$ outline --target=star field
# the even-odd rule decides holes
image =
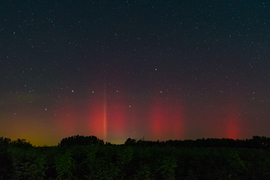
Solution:
[[[37,145],[56,144],[64,137],[75,135],[94,135],[101,139],[114,143],[122,143],[128,138],[155,140],[209,138],[229,138],[240,139],[249,138],[254,135],[269,136],[270,114],[270,67],[269,54],[270,14],[268,1],[235,0],[223,1],[173,1],[140,0],[126,1],[74,1],[27,1],[21,2],[5,1],[0,4],[0,124],[0,136],[12,138],[24,138]]]

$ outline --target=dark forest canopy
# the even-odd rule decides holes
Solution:
[[[126,146],[139,146],[143,147],[152,146],[158,146],[165,147],[163,146],[180,147],[223,147],[244,148],[264,148],[262,149],[270,148],[270,138],[262,136],[253,136],[252,139],[238,140],[231,139],[225,138],[220,139],[216,138],[212,138],[192,140],[178,140],[158,141],[150,141],[140,140],[136,141],[135,139],[128,138],[125,143]]]
[[[128,146],[136,146],[145,147],[154,146],[163,147],[167,146],[174,147],[223,147],[246,148],[257,148],[266,149],[270,148],[270,138],[263,136],[254,136],[250,139],[238,140],[224,138],[220,139],[216,138],[212,138],[192,140],[178,140],[156,141],[149,141],[141,139],[139,140],[128,138],[123,145]],[[99,139],[95,136],[86,136],[76,135],[69,137],[63,138],[58,145],[58,147],[68,147],[76,145],[86,146],[87,145],[113,145],[109,142],[104,143],[104,140]],[[0,146],[8,146],[23,147],[32,147],[31,143],[26,141],[25,139],[18,139],[14,141],[8,138],[0,137]]]
[[[7,145],[19,147],[25,148],[23,147],[32,147],[32,145],[28,140],[28,142],[24,139],[18,139],[13,141],[9,138],[0,137],[0,147],[7,146]]]
[[[64,146],[81,145],[89,145],[93,144],[104,145],[104,141],[99,139],[95,136],[85,136],[75,135],[77,136],[73,136],[62,139],[59,145],[59,146],[63,147]]]

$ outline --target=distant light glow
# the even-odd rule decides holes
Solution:
[[[162,97],[160,97],[157,95],[155,99],[150,105],[150,120],[149,127],[151,130],[151,135],[153,139],[160,140],[175,139],[179,139],[184,130],[183,125],[184,119],[184,115],[182,109],[182,108],[175,100]]]
[[[107,135],[107,97],[106,90],[104,90],[103,101],[103,135],[104,139],[103,139],[106,143]]]
[[[104,131],[104,125],[103,125],[106,120],[106,115],[105,113],[106,109],[104,106],[104,102],[103,97],[96,97],[90,105],[88,112],[87,118],[87,122],[88,130],[89,135],[94,135],[101,138],[104,138],[106,133]]]
[[[227,120],[226,125],[226,137],[229,138],[234,139],[238,139],[239,137],[239,123],[240,119],[239,118],[236,114],[237,113],[231,113],[226,120]]]
[[[170,117],[172,133],[172,138],[170,139],[179,139],[183,138],[181,136],[184,132],[184,119],[185,117],[183,111],[182,106],[175,102],[176,103],[173,103],[171,108],[170,111],[171,117]]]
[[[66,103],[61,105],[61,109],[60,107],[55,109],[56,114],[54,117],[54,121],[56,124],[56,126],[55,126],[59,133],[64,136],[69,136],[75,133],[76,131],[76,110],[72,103],[68,102]]]

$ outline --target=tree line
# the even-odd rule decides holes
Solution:
[[[235,139],[237,140],[225,138],[220,139],[216,138],[211,138],[203,139],[205,138],[194,140],[176,140],[158,141],[160,140],[154,141],[148,141],[143,139],[135,140],[137,139],[128,138],[123,145],[126,146],[130,146],[149,147],[153,146],[164,147],[203,147],[217,147],[240,148],[247,148],[270,149],[270,138],[263,136],[254,136],[250,139],[242,139],[244,140]],[[104,143],[104,141],[100,139],[95,136],[86,136],[77,135],[69,137],[63,138],[57,146],[60,147],[69,147],[75,145],[80,145],[84,146],[89,145],[103,145],[107,146],[112,144],[109,142]],[[25,139],[18,139],[13,141],[8,138],[0,137],[0,147],[10,146],[26,148],[29,147],[33,147],[31,143],[26,141]]]
[[[205,138],[194,140],[178,140],[158,141],[147,141],[142,139],[138,140],[129,138],[126,140],[124,145],[129,146],[138,146],[142,147],[155,146],[166,147],[164,146],[175,147],[218,147],[239,148],[250,148],[269,149],[270,147],[270,138],[263,136],[254,136],[250,139],[245,139],[241,140],[237,139],[236,140],[227,138],[217,139],[219,138],[211,138],[203,139]]]

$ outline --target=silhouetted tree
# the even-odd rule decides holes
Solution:
[[[256,148],[269,148],[270,138],[264,137],[266,136],[260,136],[262,137],[258,136],[253,136],[253,137],[250,141],[251,147]]]
[[[11,141],[11,139],[7,138],[0,137],[0,146],[8,146],[8,145]]]
[[[63,138],[60,143],[59,146],[63,147],[64,146],[82,145],[89,145],[93,144],[100,145],[104,145],[104,141],[97,138],[98,137],[92,136],[83,136],[75,135],[77,136],[66,137],[68,138]]]
[[[10,141],[9,145],[10,144],[12,146],[18,147],[21,148],[29,148],[33,147],[31,143],[28,141],[28,142],[24,139],[18,139],[14,141]]]
[[[125,145],[136,145],[136,140],[134,139],[129,138],[125,141]]]
[[[8,138],[6,138],[0,137],[0,179],[11,179],[11,176],[14,170],[12,158],[10,154],[8,152],[8,148],[7,150],[8,145],[11,140]]]

